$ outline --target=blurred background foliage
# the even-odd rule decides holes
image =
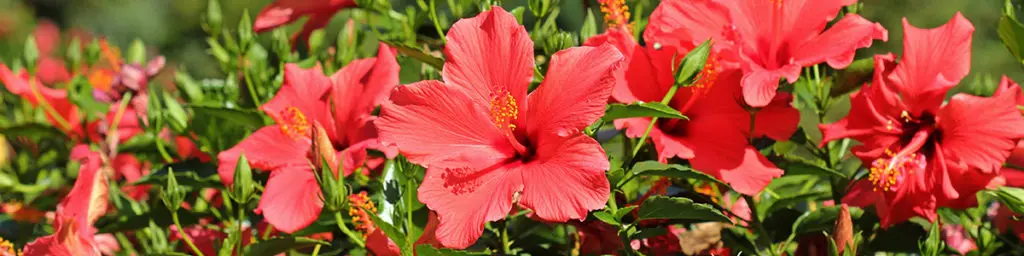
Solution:
[[[69,34],[88,35],[102,35],[117,46],[126,47],[135,39],[140,39],[146,43],[151,53],[160,53],[169,59],[169,67],[188,67],[188,72],[198,78],[222,77],[215,61],[206,51],[205,33],[201,27],[201,17],[207,4],[205,0],[0,0],[0,59],[8,62],[20,54],[25,39],[40,20],[49,20],[59,25],[67,43]],[[933,27],[945,23],[959,10],[976,26],[971,76],[964,80],[965,86],[996,83],[1001,75],[1005,74],[1018,81],[1024,80],[1024,70],[1002,45],[996,32],[1003,3],[998,0],[863,0],[862,15],[873,21],[879,22],[890,31],[889,42],[876,42],[875,46],[859,54],[863,57],[886,52],[902,53],[902,20],[905,16],[916,27]],[[599,15],[596,0],[565,0],[561,2],[558,26],[567,31],[578,31],[587,13],[586,8]],[[245,10],[254,15],[271,0],[257,0],[247,1],[230,0],[221,2],[225,24],[236,24]],[[351,11],[344,11],[335,17],[326,30],[327,45],[332,45],[336,34],[351,15]],[[633,11],[648,13],[657,5],[657,0],[627,1]],[[416,5],[416,0],[392,0],[393,10],[402,10]],[[438,8],[449,22],[455,18],[447,6],[448,1],[438,1]],[[508,9],[526,5],[526,0],[505,0],[502,4]],[[263,33],[260,40],[269,44],[271,33]],[[301,22],[291,24],[287,29],[293,32],[301,26]],[[529,27],[533,22],[532,15],[526,15],[524,22]],[[430,22],[424,22],[422,30],[430,29]]]

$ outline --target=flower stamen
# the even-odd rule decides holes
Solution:
[[[289,107],[281,111],[280,116],[282,120],[278,120],[282,131],[286,135],[291,138],[297,140],[303,137],[310,137],[311,135],[310,124],[304,114],[296,107]]]
[[[518,117],[518,106],[516,100],[507,89],[503,88],[491,94],[490,109],[490,114],[496,127],[502,130],[510,132],[516,128],[514,121],[516,121]]]
[[[373,223],[368,214],[376,214],[377,210],[372,200],[368,198],[366,191],[361,191],[360,193],[349,195],[349,200],[350,204],[348,214],[352,217],[352,221],[356,229],[363,233],[364,237],[371,233],[375,228]]]
[[[631,32],[631,28],[629,24],[630,15],[628,6],[625,4],[625,0],[599,0],[601,10],[604,15],[605,24],[607,28],[612,28],[616,27]]]

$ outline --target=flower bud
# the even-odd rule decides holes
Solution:
[[[233,177],[233,181],[230,192],[230,198],[240,204],[246,204],[253,197],[254,189],[254,182],[252,176],[252,171],[244,154],[240,154],[239,158],[236,165]]]
[[[711,51],[711,39],[705,40],[705,42],[691,50],[683,59],[676,70],[675,79],[676,84],[685,86],[691,84],[696,76],[705,66]]]
[[[185,194],[185,190],[179,185],[177,181],[174,173],[173,168],[168,168],[167,182],[163,189],[161,198],[166,207],[173,212],[177,211],[181,205],[184,200]]]
[[[848,247],[852,250],[854,245],[852,221],[847,204],[842,204],[835,223],[832,235],[837,248],[838,255],[844,255],[844,252]],[[849,255],[856,255],[854,251],[851,251]]]
[[[347,200],[348,190],[344,183],[344,178],[341,174],[340,166],[332,143],[322,125],[317,122],[313,123],[312,146],[313,158],[317,181],[321,190],[321,198],[325,208],[331,211],[341,211]]]

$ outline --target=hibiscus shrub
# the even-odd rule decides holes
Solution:
[[[892,31],[857,14],[863,4],[853,0],[746,0],[584,1],[581,28],[559,25],[560,1],[530,0],[519,6],[497,1],[417,1],[393,7],[387,0],[275,1],[251,17],[246,12],[238,25],[224,23],[218,0],[210,0],[202,20],[209,52],[223,76],[194,78],[186,66],[172,65],[140,40],[121,48],[99,36],[63,33],[52,23],[41,22],[18,55],[0,63],[0,111],[6,116],[0,120],[0,255],[775,255],[870,255],[878,253],[1020,255],[1024,250],[1024,92],[1011,78],[972,90],[953,90],[971,71],[973,23],[958,12],[945,24],[925,29],[904,18],[902,29]],[[1022,60],[1023,25],[1016,20],[1016,7],[1008,0],[997,33],[1013,56]],[[858,53],[891,37],[902,37],[902,54]],[[347,20],[334,39],[327,39],[325,27],[340,12]]]

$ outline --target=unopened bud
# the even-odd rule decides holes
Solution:
[[[251,168],[248,163],[247,159],[244,154],[240,154],[239,158],[236,165],[233,177],[233,181],[230,192],[231,192],[230,198],[240,204],[246,204],[253,197],[254,189],[254,181],[253,181]]]
[[[849,247],[853,250],[853,231],[851,215],[850,215],[848,207],[846,204],[842,204],[835,223],[832,235],[837,249],[838,255],[844,255],[844,251]],[[852,250],[850,255],[856,255]]]
[[[324,207],[330,211],[341,211],[347,200],[348,190],[344,183],[344,179],[339,166],[340,161],[337,159],[333,145],[329,138],[325,129],[316,121],[313,126],[312,141],[312,147],[316,177],[321,190],[321,199],[324,203]]]
[[[185,191],[178,183],[175,176],[173,168],[169,168],[167,176],[167,182],[163,189],[161,198],[166,207],[173,212],[178,210],[184,200],[185,195]]]
[[[711,51],[711,39],[705,40],[705,42],[691,50],[683,59],[676,70],[675,79],[676,85],[689,85],[700,71],[704,68]]]

